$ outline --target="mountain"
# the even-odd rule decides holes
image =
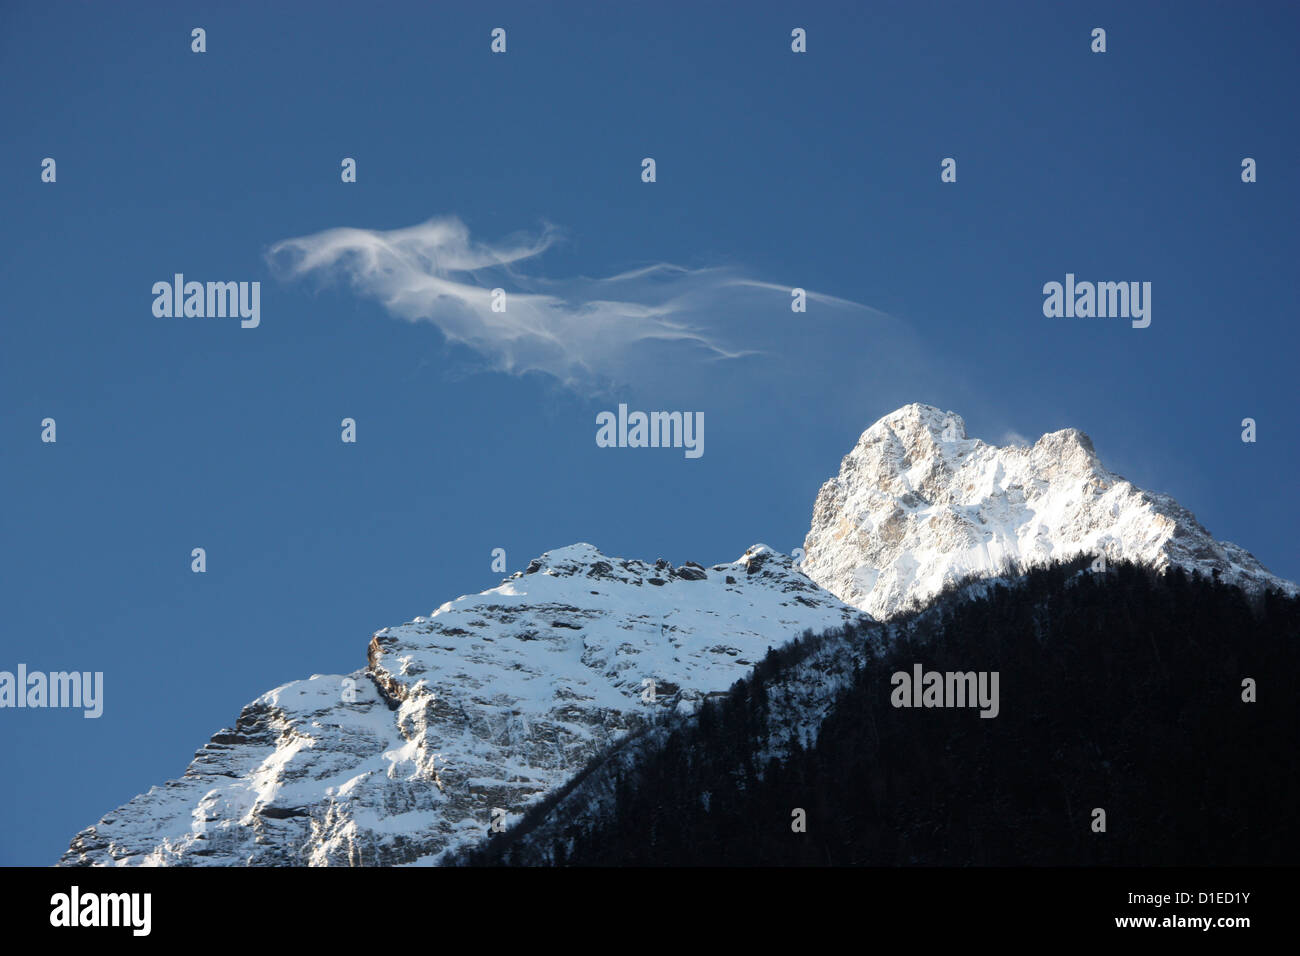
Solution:
[[[865,618],[808,580],[785,556],[756,545],[735,562],[706,567],[610,558],[586,543],[547,552],[496,588],[444,604],[429,616],[378,631],[369,642],[367,666],[345,676],[316,676],[276,688],[244,707],[234,727],[216,733],[180,778],[142,794],[76,836],[61,864],[246,865],[387,865],[436,862],[443,854],[483,839],[498,807],[507,821],[659,711],[691,712],[707,695],[724,692],[775,644],[804,629],[820,630]]]
[[[1231,543],[1216,541],[1192,514],[1168,496],[1143,490],[1103,467],[1088,436],[1073,428],[1049,433],[1030,446],[995,446],[967,436],[961,416],[924,404],[910,404],[882,418],[866,430],[842,462],[839,475],[825,483],[817,496],[802,567],[813,580],[846,602],[882,620],[909,606],[923,604],[949,583],[971,575],[996,576],[1083,554],[1136,562],[1160,570],[1176,565],[1255,591],[1272,587],[1294,596],[1297,586],[1269,573],[1251,554]]]
[[[213,735],[180,778],[152,788],[75,836],[62,865],[435,865],[481,844],[493,827],[521,819],[528,808],[566,798],[580,813],[613,798],[619,773],[634,766],[712,697],[725,697],[739,678],[798,659],[769,697],[772,730],[756,760],[783,760],[815,740],[838,695],[855,680],[864,640],[884,641],[894,619],[962,579],[968,596],[1021,575],[1025,567],[1097,554],[1159,570],[1183,567],[1256,592],[1271,587],[1294,597],[1296,586],[1273,576],[1242,548],[1216,541],[1173,499],[1136,488],[1101,465],[1087,437],[1072,429],[1047,435],[1030,447],[995,447],[967,437],[960,417],[929,406],[909,405],[871,425],[818,496],[801,566],[759,544],[732,563],[711,566],[617,559],[583,543],[548,552],[494,588],[444,604],[430,615],[373,634],[365,666],[347,675],[319,675],[276,688],[244,707],[234,725]],[[799,634],[822,636],[785,647]]]
[[[1292,757],[1300,745],[1300,700],[1291,691],[1300,661],[1300,600],[1271,593],[1254,598],[1212,579],[1116,561],[1100,574],[1085,557],[1032,570],[1008,584],[953,588],[919,611],[798,641],[763,659],[752,674],[690,718],[665,722],[613,751],[604,763],[529,812],[520,824],[451,862],[466,865],[674,866],[835,865],[1053,866],[1292,865],[1300,858],[1300,767]],[[920,665],[933,672],[998,674],[996,718],[969,706],[898,707],[894,697],[895,677]],[[813,735],[800,733],[791,704],[815,686],[828,687]]]

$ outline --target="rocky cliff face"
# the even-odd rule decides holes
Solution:
[[[994,575],[1022,566],[1088,554],[1128,559],[1158,568],[1179,565],[1252,590],[1273,586],[1294,594],[1296,586],[1269,573],[1252,555],[1235,545],[1216,541],[1191,513],[1169,497],[1142,490],[1102,466],[1087,435],[1071,428],[1045,435],[1029,447],[998,447],[967,437],[961,416],[915,403],[882,418],[866,430],[843,461],[839,475],[826,483],[817,496],[803,567],[812,579],[845,601],[883,620],[911,603],[923,603],[950,582],[969,574]]]
[[[234,726],[213,736],[182,777],[144,793],[76,836],[62,864],[281,865],[389,865],[437,862],[444,853],[484,838],[496,810],[508,820],[663,707],[689,712],[708,694],[723,692],[767,651],[807,628],[818,631],[863,617],[791,567],[790,559],[757,545],[735,562],[708,567],[612,559],[586,544],[547,553],[494,589],[445,604],[428,617],[377,632],[370,641],[366,667],[346,676],[315,676],[276,688],[245,707]]]

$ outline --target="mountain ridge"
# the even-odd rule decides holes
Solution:
[[[547,552],[494,588],[445,603],[428,616],[374,632],[367,649],[367,667],[346,675],[317,675],[276,688],[244,707],[234,727],[221,730],[199,751],[182,777],[142,794],[78,834],[60,862],[66,865],[391,865],[435,863],[445,854],[482,838],[497,817],[507,821],[662,708],[688,713],[710,694],[722,693],[760,659],[769,645],[793,634],[865,618],[796,571],[790,558],[757,544],[734,562],[706,567],[613,558],[584,543]]]
[[[996,447],[967,437],[960,415],[915,403],[883,417],[866,430],[818,495],[802,562],[759,544],[733,562],[711,565],[615,558],[583,542],[547,551],[491,589],[445,602],[429,615],[372,634],[363,667],[346,675],[316,675],[276,687],[244,707],[234,725],[212,736],[181,777],[140,795],[75,835],[61,865],[432,865],[483,840],[491,827],[513,819],[664,710],[689,716],[710,696],[723,695],[768,652],[799,634],[887,620],[961,580],[997,577],[1008,569],[1095,554],[1161,568],[1180,566],[1253,590],[1273,587],[1295,596],[1297,587],[1271,574],[1243,548],[1216,540],[1174,499],[1144,491],[1104,468],[1087,436],[1075,428],[1049,433],[1030,446]],[[793,690],[789,707],[813,734],[828,705],[826,695],[807,685]]]

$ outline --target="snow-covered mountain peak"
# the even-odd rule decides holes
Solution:
[[[808,629],[818,632],[864,618],[793,568],[790,558],[757,544],[736,561],[716,565],[616,559],[584,543],[549,551],[489,590],[444,603],[430,615],[375,632],[369,643],[366,667],[347,675],[319,675],[271,690],[245,707],[233,727],[220,731],[198,752],[183,777],[144,793],[76,836],[64,864],[392,864],[436,862],[446,852],[484,839],[495,811],[513,816],[582,769],[585,763],[664,708],[690,712],[707,696],[724,692],[766,653]]]
[[[1083,553],[1193,568],[1245,586],[1297,591],[1237,546],[1217,541],[1171,497],[1143,491],[1104,467],[1087,436],[1072,428],[1000,447],[969,437],[960,415],[916,403],[889,414],[868,428],[818,495],[802,563],[758,543],[733,561],[712,565],[616,558],[585,542],[547,551],[488,590],[447,601],[427,616],[374,632],[358,670],[291,682],[260,696],[197,752],[183,776],[140,795],[76,836],[61,863],[106,865],[429,864],[485,838],[490,824],[516,816],[664,711],[687,713],[747,675],[767,651],[808,630],[820,633],[923,601],[960,576],[999,574],[1009,564],[1063,559]],[[823,645],[786,698],[794,724],[814,728],[848,673],[846,638]]]
[[[1193,515],[1168,496],[1146,492],[1105,468],[1087,434],[1072,428],[1045,434],[1031,445],[996,446],[968,437],[961,416],[927,405],[913,403],[881,418],[867,429],[843,461],[839,475],[824,484],[816,500],[803,568],[814,581],[846,601],[879,618],[931,597],[950,582],[970,574],[994,575],[1016,565],[1066,559],[1084,553],[1138,561],[1160,568],[1178,564],[1250,588],[1277,587],[1294,594],[1296,586],[1272,575],[1251,555],[1235,545],[1215,540]]]
[[[878,437],[887,431],[906,436],[918,436],[926,432],[934,442],[962,440],[966,438],[965,423],[961,416],[923,403],[910,403],[880,418],[863,433],[862,440]]]
[[[512,584],[537,573],[551,578],[592,580],[637,585],[663,586],[680,581],[699,581],[708,579],[710,571],[723,574],[754,576],[783,592],[817,590],[795,565],[793,558],[760,543],[750,546],[736,561],[706,567],[689,560],[677,567],[664,558],[651,562],[634,559],[611,558],[591,544],[579,543],[549,551],[530,561],[524,570],[516,572],[501,582],[503,588],[514,588]],[[535,594],[549,586],[539,581],[530,583],[528,591]],[[454,602],[448,602],[439,611],[450,608]]]

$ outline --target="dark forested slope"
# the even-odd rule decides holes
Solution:
[[[772,693],[808,656],[799,644],[776,650],[724,699],[710,704],[617,768],[600,812],[574,813],[574,800],[553,800],[461,862],[588,865],[1241,864],[1300,862],[1297,680],[1300,601],[1269,594],[1255,599],[1213,580],[1125,565],[1097,574],[1079,562],[1029,572],[1016,584],[947,594],[925,611],[848,635],[853,671],[815,734],[801,739],[790,714],[771,707]],[[997,717],[982,718],[977,707],[897,707],[891,674],[924,671],[998,673]],[[1256,702],[1243,701],[1245,680],[1256,681]]]

